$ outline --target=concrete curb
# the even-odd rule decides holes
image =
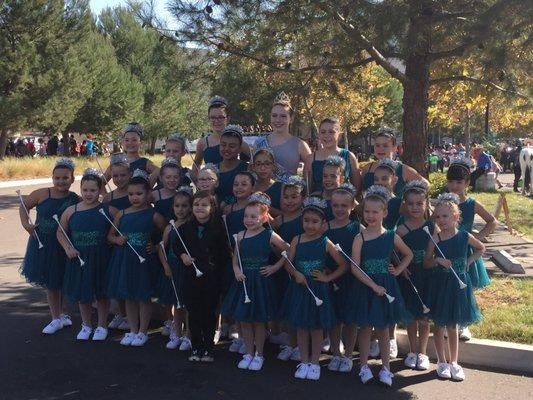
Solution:
[[[459,349],[459,362],[476,366],[494,368],[498,368],[526,373],[533,373],[533,346],[529,345],[483,339],[472,339],[467,342],[460,342]],[[399,354],[406,355],[409,350],[409,342],[406,330],[398,330],[396,331]],[[428,355],[432,360],[436,360],[436,354],[434,348],[433,336],[431,334],[428,344]]]
[[[498,250],[492,254],[492,258],[496,265],[506,272],[516,274],[525,274],[525,271],[520,262],[510,255],[507,251],[503,250]]]
[[[0,189],[7,188],[14,188],[26,186],[37,185],[48,184],[52,184],[52,178],[37,178],[39,179],[16,180],[0,182]],[[74,177],[76,181],[81,180],[82,175]]]

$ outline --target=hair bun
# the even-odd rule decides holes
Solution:
[[[82,177],[93,176],[97,177],[97,178],[101,179],[103,175],[102,174],[98,169],[91,167],[90,168],[86,168],[83,172]]]
[[[141,169],[136,169],[133,171],[132,178],[140,177],[148,182],[149,180],[149,176],[147,172]]]
[[[373,185],[368,188],[364,195],[364,199],[367,199],[369,197],[377,197],[385,201],[385,203],[388,203],[392,196],[391,192],[386,188],[382,186],[378,185]]]
[[[257,203],[263,204],[269,207],[271,206],[271,200],[269,196],[265,193],[261,192],[256,192],[254,193],[248,197],[247,201],[250,203],[254,202]]]
[[[437,198],[437,206],[438,204],[449,203],[453,203],[457,205],[461,204],[460,203],[460,199],[458,195],[454,193],[441,193]]]
[[[127,157],[128,156],[124,153],[115,153],[110,156],[110,165],[121,164],[127,164],[129,165]]]
[[[72,171],[76,170],[75,169],[75,164],[73,160],[67,157],[62,157],[55,162],[55,164],[54,168],[59,167],[64,167],[69,169]]]

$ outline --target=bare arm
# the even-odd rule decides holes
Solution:
[[[468,267],[481,256],[485,251],[485,247],[481,241],[471,234],[469,234],[468,240],[468,244],[474,248],[475,250],[467,259],[467,265]]]
[[[37,205],[41,201],[47,196],[47,189],[39,189],[32,192],[28,195],[22,195],[23,202],[27,208],[28,212]],[[35,226],[29,223],[29,219],[22,205],[19,205],[19,216],[21,224],[26,231],[31,235],[33,235],[35,228]]]
[[[203,156],[204,150],[206,146],[206,140],[205,138],[201,138],[197,143],[196,150],[194,158],[194,162],[192,166],[191,167],[191,179],[196,180],[199,171],[198,170],[197,165],[198,167],[202,164],[203,160]]]
[[[313,187],[313,175],[312,171],[313,153],[306,158],[306,159],[304,163],[304,170],[303,175],[304,173],[304,179],[308,182],[310,187],[307,188],[307,189],[309,193],[312,191]]]
[[[328,239],[326,246],[326,251],[332,258],[338,266],[331,274],[326,274],[318,271],[314,271],[313,275],[317,281],[329,282],[338,278],[344,274],[347,271],[348,267],[347,263],[343,255],[341,255],[332,242]]]
[[[72,247],[65,236],[60,228],[58,227],[56,232],[56,236],[60,244],[65,251],[66,255],[71,259],[76,257],[80,253]],[[62,215],[59,222],[65,231],[65,232],[69,232],[68,222],[74,211],[74,206],[69,206]]]
[[[409,247],[405,243],[400,236],[396,234],[394,237],[394,246],[400,253],[403,257],[399,263],[396,267],[391,267],[390,271],[393,275],[397,276],[403,272],[408,266],[412,262],[413,254]]]
[[[420,180],[426,182],[429,186],[429,181],[426,179],[421,175],[413,168],[405,164],[403,164],[403,178],[405,182],[409,182],[415,180]]]
[[[483,205],[476,201],[475,204],[475,213],[481,217],[486,223],[482,230],[475,236],[477,240],[482,240],[493,232],[496,227],[496,221],[495,217],[486,210]]]
[[[362,178],[361,171],[359,168],[358,161],[355,155],[351,152],[349,153],[351,170],[350,179],[350,183],[357,189],[357,193],[360,193],[362,190]]]

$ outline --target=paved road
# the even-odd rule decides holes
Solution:
[[[522,399],[533,398],[533,378],[510,373],[466,368],[467,381],[460,383],[436,380],[434,370],[427,372],[404,371],[401,359],[391,363],[395,376],[393,388],[384,388],[376,383],[360,384],[355,373],[345,375],[331,373],[323,368],[320,382],[296,381],[292,376],[296,363],[284,363],[274,360],[275,350],[272,346],[267,349],[267,361],[262,372],[239,371],[236,367],[239,357],[226,351],[227,344],[218,345],[215,364],[209,365],[190,364],[183,353],[165,350],[164,340],[154,327],[149,343],[143,348],[123,348],[117,343],[121,336],[117,333],[104,343],[77,343],[74,338],[80,321],[77,313],[73,313],[74,327],[65,329],[54,336],[46,337],[39,332],[49,319],[43,291],[27,284],[19,277],[18,270],[24,250],[27,236],[18,223],[16,194],[13,189],[0,189],[0,314],[1,337],[0,352],[0,400],[39,399],[174,399],[181,398],[194,399],[268,399],[286,396],[296,399],[351,399],[371,396],[375,399],[422,399],[436,398],[498,400],[503,398]],[[25,194],[37,187],[24,187]],[[328,358],[325,354],[321,364],[326,364]],[[69,309],[75,312],[76,308],[70,304]]]

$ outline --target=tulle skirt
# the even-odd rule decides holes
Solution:
[[[158,303],[166,305],[177,305],[176,296],[172,282],[173,281],[175,286],[179,302],[181,308],[184,307],[184,298],[185,276],[185,266],[174,256],[169,253],[168,260],[172,273],[172,280],[164,274],[163,270],[159,275],[159,279],[157,287],[157,293]]]
[[[489,285],[491,281],[486,269],[484,262],[482,257],[479,257],[470,267],[468,270],[468,274],[472,283],[473,289],[478,289],[483,288]],[[469,256],[473,253],[473,249],[469,246],[468,254]]]
[[[402,276],[398,277],[398,282],[400,289],[406,308],[416,320],[422,319],[427,317],[427,314],[424,314],[422,304],[413,286],[417,289],[420,297],[424,302],[426,288],[431,272],[422,268],[413,268],[410,278],[413,285],[407,279]]]
[[[115,246],[113,250],[108,270],[107,297],[121,300],[137,300],[148,301],[154,294],[154,272],[155,268],[152,255],[148,255],[144,263],[140,263],[138,257],[127,244],[122,246]]]

